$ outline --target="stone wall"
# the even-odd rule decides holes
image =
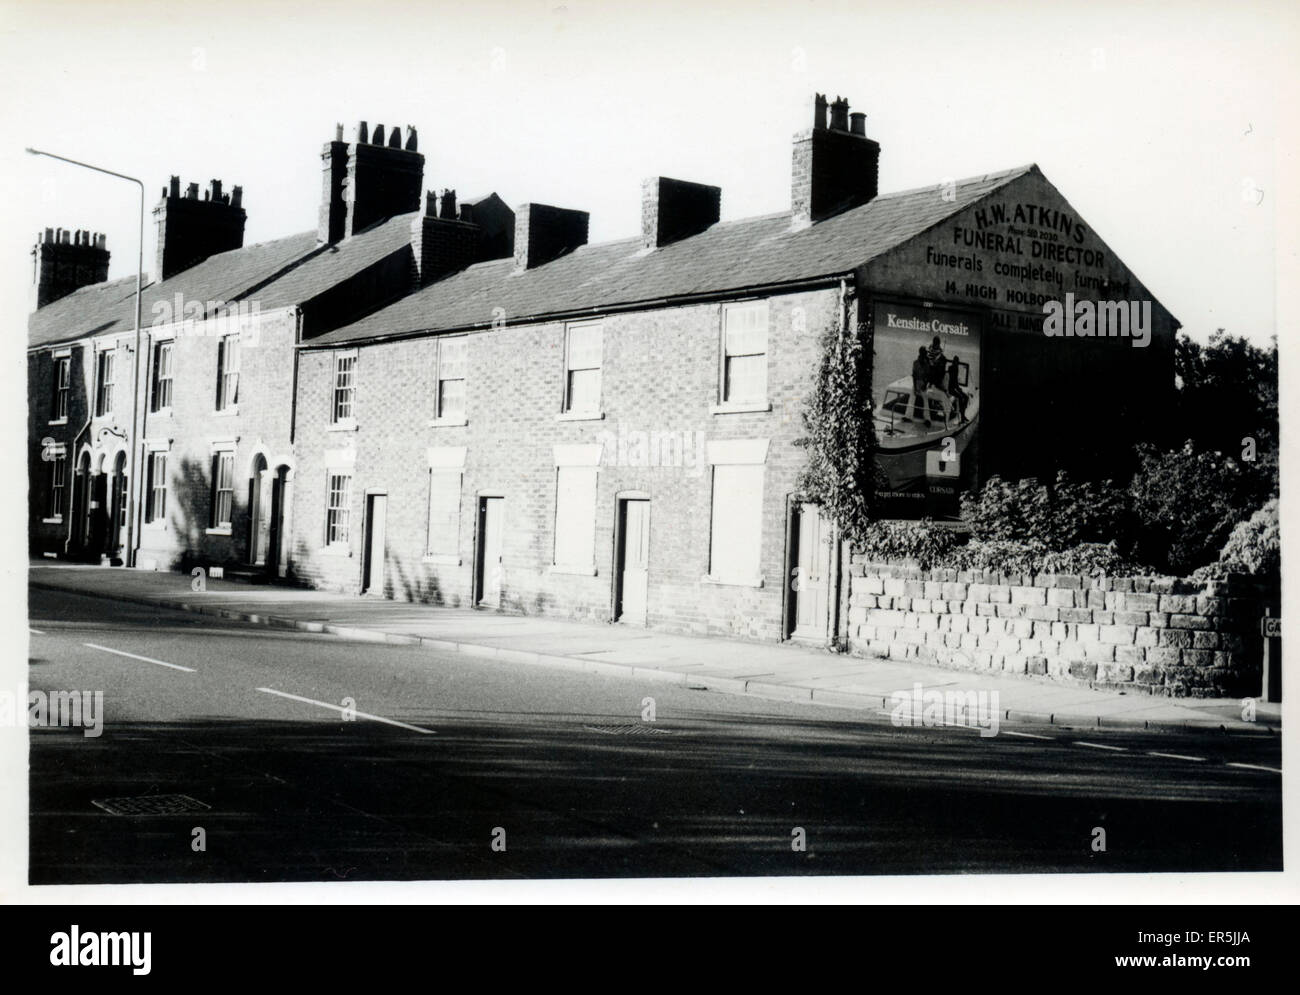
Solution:
[[[1179,697],[1258,696],[1262,648],[1258,621],[1266,607],[1279,614],[1278,593],[1245,576],[1204,583],[1171,577],[1093,577],[931,569],[870,561],[858,553],[851,558],[848,627],[848,650],[856,655],[912,659],[961,670],[995,670],[1059,682]]]

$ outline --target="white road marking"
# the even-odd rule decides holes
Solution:
[[[1043,740],[1051,740],[1053,737],[1010,730],[1001,730],[1001,734]]]
[[[35,635],[40,635],[42,636],[46,634],[43,631],[30,628],[29,629],[30,634]]]
[[[1159,752],[1155,751],[1148,751],[1148,755],[1157,757],[1189,761],[1204,762],[1205,758],[1193,756]]]
[[[399,721],[353,709],[347,709],[337,705],[268,688],[260,687],[255,690],[296,701],[315,705],[343,713],[347,712],[359,717],[409,730],[415,732],[428,735],[435,735],[436,731],[407,724]]]
[[[1258,765],[1230,762],[1226,766],[1263,771],[1270,772],[1278,774],[1282,773],[1281,769]]]
[[[1097,749],[1121,752],[1127,752],[1127,748],[1081,741],[1075,741],[1075,745]]]
[[[185,672],[194,673],[194,669],[155,659],[111,648],[97,644],[87,642],[82,645],[121,656]]]

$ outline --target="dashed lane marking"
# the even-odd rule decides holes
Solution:
[[[117,655],[193,674],[195,669],[127,652],[96,644],[87,642],[84,646]]]
[[[381,716],[352,709],[348,709],[334,704],[292,694],[269,688],[262,687],[255,689],[261,692],[300,702],[314,705],[343,713],[353,714],[358,717],[394,726],[425,735],[436,735],[436,731],[408,724]]]
[[[1075,745],[1104,750],[1119,752],[1127,752],[1127,748],[1102,744],[1093,743],[1084,741],[1075,741]]]
[[[1147,755],[1157,757],[1180,760],[1200,762],[1204,762],[1206,758],[1193,756],[1168,753],[1153,751],[1147,751]]]
[[[1054,737],[1010,730],[1001,730],[1001,734],[1041,740],[1052,740]]]
[[[1282,773],[1281,768],[1274,768],[1266,766],[1233,762],[1228,762],[1226,766],[1270,772],[1278,774]]]
[[[43,631],[34,629],[35,628],[29,628],[30,634],[42,636],[46,634]]]

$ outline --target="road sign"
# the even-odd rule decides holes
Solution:
[[[1282,633],[1282,621],[1281,617],[1276,617],[1266,616],[1260,619],[1260,626],[1261,634],[1265,637],[1281,637]]]

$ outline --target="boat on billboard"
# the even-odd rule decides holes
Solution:
[[[877,490],[884,517],[906,519],[929,518],[953,520],[959,518],[960,494],[975,482],[980,404],[981,329],[978,316],[948,309],[878,302],[874,306],[874,345],[871,393],[872,414],[877,440]]]

